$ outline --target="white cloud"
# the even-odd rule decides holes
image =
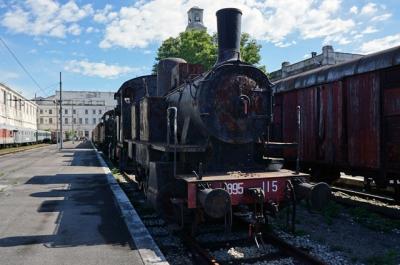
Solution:
[[[68,34],[78,35],[82,32],[77,22],[92,14],[94,12],[91,5],[86,5],[79,7],[74,0],[70,0],[63,5],[53,0],[26,0],[23,2],[19,2],[11,7],[4,15],[1,21],[1,24],[13,33],[23,33],[35,36],[49,36],[63,38]]]
[[[375,14],[378,10],[377,5],[374,3],[370,3],[366,4],[366,5],[362,7],[360,14],[365,15],[371,15]]]
[[[400,45],[400,34],[396,34],[394,35],[390,35],[382,38],[376,39],[363,43],[360,49],[360,53],[367,54],[375,52],[393,47]]]
[[[368,26],[368,27],[360,33],[365,34],[369,34],[374,33],[378,31],[375,27],[371,26]]]
[[[393,15],[390,13],[386,13],[381,15],[375,16],[370,20],[375,22],[380,21],[384,21],[390,18]]]
[[[68,27],[68,32],[71,34],[76,36],[81,34],[81,29],[79,25],[75,23],[73,24],[72,25]]]
[[[107,6],[103,9],[96,12],[94,18],[97,22],[106,24],[104,37],[100,44],[100,48],[109,48],[116,46],[127,48],[146,47],[152,42],[159,42],[171,36],[176,36],[185,29],[187,21],[187,10],[191,7],[197,5],[205,8],[204,13],[204,20],[209,32],[216,32],[215,12],[219,9],[228,6],[240,8],[243,13],[243,31],[247,32],[253,37],[259,40],[266,40],[280,45],[288,43],[287,37],[295,32],[305,39],[323,37],[338,34],[342,34],[351,30],[355,27],[355,22],[350,18],[343,17],[343,12],[340,12],[342,0],[267,0],[263,1],[249,0],[223,0],[219,1],[211,0],[179,0],[175,1],[165,0],[151,0],[149,1],[139,1],[131,6],[123,7],[117,11],[113,11],[111,6]]]
[[[95,21],[99,23],[106,23],[117,17],[117,14],[118,13],[110,11],[112,10],[112,5],[108,4],[102,9],[101,10],[97,10],[93,18],[94,20]]]
[[[67,62],[64,68],[68,72],[78,73],[82,75],[94,77],[98,77],[111,79],[116,78],[122,75],[137,72],[141,69],[125,66],[112,65],[102,62],[90,62],[87,60],[71,60]]]
[[[290,47],[291,46],[296,44],[298,42],[294,41],[290,41],[292,42],[279,42],[275,43],[276,46],[282,48]]]
[[[356,6],[352,6],[350,9],[350,13],[354,14],[358,14],[358,7]]]

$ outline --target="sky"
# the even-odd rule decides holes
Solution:
[[[366,54],[392,47],[400,44],[400,0],[206,0],[164,0],[112,1],[98,0],[94,1],[80,0],[0,0],[0,38],[4,43],[0,42],[0,81],[29,98],[35,95],[45,97],[53,94],[58,87],[59,73],[62,72],[63,90],[116,91],[124,81],[142,75],[149,74],[154,63],[157,50],[163,40],[171,36],[175,37],[184,30],[187,24],[187,11],[195,5],[204,9],[204,23],[209,33],[216,33],[216,20],[215,13],[219,8],[236,7],[242,10],[242,31],[248,33],[262,45],[261,54],[261,64],[266,65],[267,71],[273,71],[279,69],[283,61],[296,62],[310,57],[312,51],[320,53],[323,45],[332,45],[335,51]],[[4,42],[29,73],[24,71],[5,47]]]

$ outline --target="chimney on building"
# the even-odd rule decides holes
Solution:
[[[334,54],[334,50],[332,46],[330,45],[326,45],[322,47],[322,51],[323,57],[322,65],[328,65],[335,64]]]
[[[283,61],[285,62],[282,62],[281,72],[282,74],[282,78],[286,77],[288,74],[287,68],[290,64],[291,63],[287,61]]]
[[[311,52],[311,58],[313,58],[317,56],[317,52],[313,52],[315,51]]]

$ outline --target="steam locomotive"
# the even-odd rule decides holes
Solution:
[[[157,75],[142,76],[126,81],[115,94],[118,104],[116,109],[105,114],[102,123],[98,124],[93,133],[93,138],[111,158],[119,161],[121,168],[126,171],[133,170],[140,187],[156,210],[167,216],[177,217],[182,226],[187,223],[196,224],[207,218],[224,219],[228,227],[232,223],[232,216],[236,216],[254,224],[261,224],[265,222],[267,214],[273,214],[294,202],[296,198],[307,197],[315,207],[320,207],[328,200],[330,193],[329,186],[324,183],[312,185],[307,182],[308,175],[292,171],[281,169],[282,159],[271,156],[268,150],[286,145],[282,143],[270,143],[268,134],[272,119],[272,85],[265,74],[256,67],[240,60],[241,11],[234,8],[227,8],[217,11],[218,45],[218,60],[211,70],[204,72],[201,65],[191,64],[180,58],[169,58],[160,61],[157,68]]]

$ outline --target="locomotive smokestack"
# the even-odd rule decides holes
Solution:
[[[217,18],[218,42],[218,56],[216,65],[226,61],[235,60],[240,60],[240,49],[241,27],[241,18],[242,14],[241,10],[234,8],[226,8],[218,10],[216,14]]]

